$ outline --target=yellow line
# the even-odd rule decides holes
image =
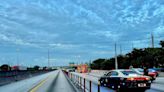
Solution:
[[[49,76],[43,80],[39,83],[33,88],[28,92],[35,92],[46,82],[49,78],[50,77],[52,76]]]

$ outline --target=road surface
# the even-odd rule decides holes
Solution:
[[[58,71],[55,71],[48,73],[37,76],[31,78],[16,82],[3,86],[0,87],[0,92],[75,92],[75,91],[72,85],[69,83],[64,74],[61,70],[56,70]]]
[[[60,71],[59,74],[53,84],[52,83],[50,90],[49,88],[50,91],[48,92],[76,92],[76,91],[72,85],[71,85],[62,71]]]
[[[0,92],[30,92],[28,91],[35,87],[37,86],[35,85],[37,85],[42,81],[46,79],[48,79],[49,76],[53,76],[57,75],[58,71],[54,71],[52,72],[51,72],[44,74],[33,77],[23,80],[9,84],[4,86],[0,86]],[[45,87],[42,89],[47,89]],[[33,92],[35,91],[30,91]]]

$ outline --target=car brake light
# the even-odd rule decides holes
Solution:
[[[151,80],[149,78],[145,78],[147,80]]]
[[[128,81],[132,81],[143,80],[151,80],[148,78],[127,78]]]
[[[135,79],[133,78],[127,78],[128,81],[133,81]]]

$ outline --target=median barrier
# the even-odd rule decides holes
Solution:
[[[31,71],[25,70],[14,70],[12,71],[0,71],[0,86],[11,83],[12,82],[21,80],[35,76],[45,73],[50,72],[46,70]]]

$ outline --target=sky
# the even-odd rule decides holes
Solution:
[[[117,53],[120,54],[120,53],[125,54],[131,51],[133,47],[136,48],[142,48],[151,47],[151,34],[154,34],[155,47],[159,47],[159,41],[164,39],[164,0],[0,0],[0,65],[6,63],[11,65],[15,65],[17,64],[25,66],[32,66],[34,65],[47,66],[48,56],[48,51],[49,49],[50,65],[53,66],[64,66],[69,64],[69,62],[82,63],[89,62],[90,60],[94,60],[98,58],[110,58],[114,56],[114,44],[117,43]]]

